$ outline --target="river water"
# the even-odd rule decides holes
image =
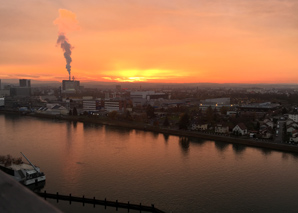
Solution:
[[[100,125],[69,122],[56,120],[46,120],[32,117],[0,114],[0,155],[10,154],[15,157],[20,157],[21,151],[46,174],[47,179],[45,189],[50,193],[70,194],[100,199],[117,200],[121,202],[140,203],[147,205],[155,204],[156,207],[167,212],[298,212],[298,155],[219,142],[196,139],[183,139],[176,136],[168,136],[161,134]]]

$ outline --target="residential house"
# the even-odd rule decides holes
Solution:
[[[294,130],[292,133],[292,135],[289,140],[289,142],[297,144],[298,142],[298,130]]]
[[[217,124],[215,127],[215,132],[218,133],[226,134],[229,133],[229,127],[227,126],[225,126],[221,124]]]
[[[274,123],[273,122],[269,120],[270,121],[264,122],[268,127],[274,128],[272,127],[274,127]]]
[[[233,129],[233,133],[237,135],[237,134],[242,135],[246,135],[248,132],[247,127],[244,125],[246,124],[240,123],[236,125]]]
[[[286,122],[287,127],[288,126],[292,124],[293,122],[294,124],[294,121],[290,119],[289,118]]]
[[[288,126],[287,127],[287,133],[291,133],[295,130],[297,129],[291,125],[290,125]]]
[[[208,129],[208,124],[206,123],[199,124],[197,123],[193,123],[191,127],[191,130],[197,131],[196,130],[204,131]]]
[[[296,122],[298,122],[298,114],[288,114],[288,118]]]
[[[198,130],[204,131],[208,129],[208,124],[206,123],[202,124],[198,124],[197,127],[198,125]]]
[[[267,127],[266,129],[259,130],[261,131],[259,132],[262,138],[263,138],[267,139],[272,138],[273,134],[273,129],[271,127]]]

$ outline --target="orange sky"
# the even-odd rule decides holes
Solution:
[[[80,81],[135,81],[185,83],[207,82],[224,83],[298,83],[298,0],[215,0],[211,1],[203,0],[174,0],[170,1],[150,0],[116,0],[102,1],[86,0],[82,1],[74,0],[47,0],[43,1],[35,0],[22,1],[24,0],[0,0],[0,30],[0,79],[25,78],[44,81],[53,80],[61,81],[68,78],[68,73],[65,67],[66,63],[62,50],[56,43],[59,32],[63,32],[73,47],[72,52],[71,73]],[[59,9],[62,16],[58,21]]]

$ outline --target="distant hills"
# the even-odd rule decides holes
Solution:
[[[117,85],[121,85],[121,88],[125,88],[132,89],[130,88],[141,89],[147,89],[160,88],[164,89],[183,88],[187,89],[188,88],[246,88],[298,88],[298,84],[267,84],[263,83],[257,84],[250,84],[228,83],[160,83],[138,82],[108,82],[93,81],[89,82],[81,82],[81,85],[87,88],[101,88],[110,89],[108,88],[114,89]],[[31,80],[31,87],[57,87],[61,86],[61,82],[57,81],[45,81]],[[19,79],[2,79],[2,86],[10,84],[18,86],[19,82]]]

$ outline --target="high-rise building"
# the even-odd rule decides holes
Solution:
[[[22,87],[31,87],[31,80],[25,79],[19,79],[19,86]]]

